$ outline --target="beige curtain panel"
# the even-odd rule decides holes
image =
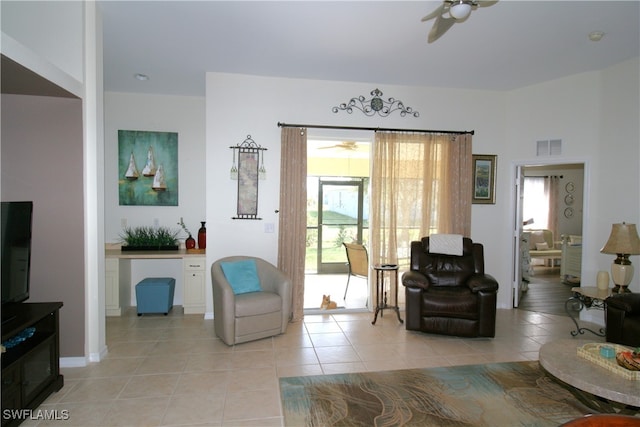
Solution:
[[[551,176],[545,180],[545,193],[548,194],[549,205],[548,216],[548,227],[552,232],[555,240],[559,240],[558,225],[558,211],[560,192],[560,176]]]
[[[408,265],[410,242],[433,233],[453,233],[469,236],[471,229],[472,163],[471,135],[392,132],[378,131],[375,138],[371,190],[372,215],[370,232],[371,236],[371,264],[392,263]]]
[[[286,127],[281,130],[281,162],[279,218],[278,268],[291,278],[293,286],[292,297],[292,321],[298,321],[303,320],[306,241],[306,208],[307,196],[306,192],[307,156],[307,129]]]

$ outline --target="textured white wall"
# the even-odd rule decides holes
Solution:
[[[83,2],[77,1],[2,1],[2,32],[16,40],[42,58],[46,60],[80,82],[84,81],[83,74],[84,67],[83,60],[83,36],[84,8]]]
[[[30,200],[34,202],[30,293],[29,302],[62,301],[64,305],[60,312],[60,348],[62,357],[84,355],[85,317],[85,295],[84,232],[83,161],[82,102],[76,99],[12,95],[3,94],[2,102],[2,200]]]
[[[3,122],[3,133],[6,125],[12,127],[22,119],[26,119],[25,131],[42,130],[49,126],[57,131],[66,127],[69,132],[80,129],[80,140],[68,140],[60,144],[72,143],[74,152],[81,156],[79,160],[74,156],[58,161],[59,167],[75,170],[75,186],[60,187],[51,192],[52,196],[65,197],[64,191],[80,191],[68,196],[73,199],[77,197],[84,201],[80,207],[67,207],[74,212],[68,216],[75,219],[79,211],[83,221],[73,223],[78,236],[82,236],[82,249],[71,261],[84,267],[84,277],[72,280],[71,287],[80,286],[80,290],[68,295],[64,302],[71,305],[61,311],[61,330],[67,329],[69,334],[61,337],[61,354],[72,363],[83,364],[86,356],[102,352],[105,347],[104,315],[104,261],[100,260],[103,221],[97,212],[103,192],[95,182],[100,182],[102,157],[102,125],[101,20],[94,4],[85,2],[5,1],[0,4],[2,25],[1,49],[3,54],[46,79],[78,97],[79,109],[75,111],[76,117],[68,116],[68,122],[52,119],[59,113],[55,110],[48,116],[41,116],[38,123],[25,111],[11,111],[19,116],[15,122]],[[47,151],[52,145],[44,130],[40,142]],[[56,297],[52,292],[49,299],[61,299],[65,294]],[[37,108],[55,100],[43,100]],[[85,325],[83,334],[79,325]]]
[[[207,190],[215,186],[217,198],[207,198],[207,219],[214,241],[226,242],[220,245],[213,244],[206,252],[209,266],[216,258],[241,253],[259,256],[275,263],[277,256],[278,217],[273,211],[279,207],[279,175],[280,130],[276,122],[329,125],[380,127],[414,129],[475,130],[474,153],[499,153],[506,143],[504,133],[505,102],[506,94],[496,92],[392,86],[363,83],[285,79],[239,75],[208,73],[207,78],[207,164],[219,163],[220,167],[207,169]],[[268,180],[260,183],[259,212],[264,221],[247,221],[231,220],[236,211],[236,183],[227,178],[232,156],[228,146],[242,141],[248,133],[259,143],[268,148],[265,165],[269,173]],[[420,117],[401,117],[397,112],[385,118],[378,116],[368,117],[358,111],[333,113],[331,108],[359,95],[367,96],[374,88],[380,88],[384,98],[394,97],[420,113]],[[499,266],[501,259],[496,257],[494,247],[501,245],[497,232],[488,237],[481,234],[485,228],[499,229],[509,216],[505,210],[508,202],[499,196],[499,204],[494,206],[473,206],[473,220],[475,225],[478,210],[491,211],[489,223],[473,227],[472,238],[486,243],[487,269],[500,276]],[[264,223],[275,223],[275,233],[264,233]],[[506,165],[499,164],[498,177],[506,178]],[[311,130],[317,137],[323,131]]]
[[[464,130],[474,129],[473,153],[498,155],[496,205],[474,205],[472,212],[472,238],[485,244],[486,269],[500,281],[499,308],[512,307],[511,286],[511,229],[513,225],[513,185],[511,177],[515,162],[541,162],[535,155],[535,142],[541,139],[559,138],[563,140],[563,154],[552,161],[570,163],[578,161],[587,163],[585,188],[587,208],[584,219],[606,217],[604,228],[608,228],[618,214],[609,211],[593,194],[594,180],[614,187],[619,180],[638,183],[638,172],[630,164],[638,161],[637,96],[638,60],[633,60],[600,72],[586,73],[506,93],[495,92],[390,86],[355,83],[284,79],[213,73],[207,74],[207,164],[219,162],[220,167],[207,169],[207,188],[215,187],[217,197],[207,199],[207,220],[217,241],[226,242],[207,251],[208,264],[220,257],[236,253],[250,253],[275,262],[277,251],[277,214],[279,185],[278,177],[271,173],[268,180],[260,185],[259,212],[265,221],[234,221],[236,184],[228,179],[230,156],[228,146],[251,134],[258,143],[268,147],[266,166],[269,171],[278,170],[280,133],[277,122],[359,126]],[[396,115],[385,118],[365,116],[357,111],[352,114],[331,112],[331,107],[358,95],[367,95],[375,87],[420,112],[418,119]],[[585,243],[586,277],[608,267],[610,260],[598,253],[604,232],[592,222],[587,225],[585,232],[589,237]],[[621,169],[602,162],[609,152],[609,141],[601,138],[606,129],[623,136],[615,141],[631,152],[623,162],[627,167]],[[606,191],[607,206],[622,206],[631,221],[638,221],[638,189],[628,196],[619,192]],[[276,223],[276,234],[264,233],[263,222]],[[611,179],[610,168],[614,168],[618,181]]]
[[[128,94],[108,92],[105,96],[105,190],[104,194],[105,210],[105,241],[109,243],[117,243],[122,230],[122,222],[126,220],[127,226],[153,226],[156,219],[159,225],[179,230],[178,221],[182,216],[187,227],[195,237],[201,221],[205,221],[205,202],[207,195],[205,188],[205,152],[204,97],[184,97],[157,95]],[[173,132],[178,132],[179,190],[178,206],[120,206],[118,196],[118,130],[135,130]],[[183,277],[181,260],[147,261],[134,259],[131,263],[131,305],[135,305],[135,284],[145,277],[172,277],[176,279],[174,304],[183,305]],[[215,197],[215,185],[209,194]],[[181,238],[187,237],[181,232]]]
[[[587,162],[585,196],[587,205],[585,233],[590,237],[585,243],[586,276],[608,267],[610,260],[598,252],[618,211],[614,212],[605,206],[622,206],[628,221],[638,222],[639,190],[632,190],[631,194],[604,190],[596,197],[593,189],[615,185],[617,181],[638,182],[638,172],[630,167],[620,168],[604,161],[607,156],[610,140],[601,136],[610,132],[623,137],[615,139],[631,154],[622,162],[639,162],[637,125],[638,107],[632,88],[637,87],[638,60],[626,62],[605,71],[586,73],[510,92],[498,92],[392,86],[363,83],[303,80],[214,73],[208,73],[206,103],[183,97],[150,97],[142,95],[106,94],[106,141],[112,140],[117,127],[161,122],[166,127],[174,123],[189,123],[205,107],[206,144],[193,149],[193,155],[202,162],[199,170],[206,170],[204,181],[198,191],[182,193],[185,182],[181,177],[181,206],[192,206],[196,219],[206,211],[208,233],[207,266],[220,257],[239,253],[260,256],[275,263],[277,257],[278,208],[279,200],[280,133],[277,122],[354,126],[456,130],[475,130],[473,153],[498,155],[497,200],[496,205],[474,205],[472,211],[472,238],[485,244],[486,269],[500,281],[499,308],[511,308],[511,228],[513,223],[511,174],[516,162],[541,163],[535,156],[535,141],[542,139],[559,138],[563,140],[563,154],[552,160],[558,163]],[[269,178],[259,184],[259,214],[263,221],[244,221],[231,219],[236,213],[236,182],[229,179],[231,152],[228,147],[243,141],[249,133],[257,143],[269,148],[264,159]],[[359,95],[367,96],[376,87],[383,91],[385,97],[395,97],[420,113],[420,117],[367,117],[359,112],[334,114],[330,108]],[[106,188],[105,201],[107,241],[115,237],[124,211],[117,204],[117,190],[109,187],[114,179],[113,146],[106,148]],[[161,217],[161,223],[167,223],[184,214],[161,208],[141,208],[127,212],[129,218]],[[167,105],[159,109],[171,108],[173,114],[166,116],[153,110],[158,103]],[[207,276],[207,313],[212,311],[209,280]],[[265,223],[275,223],[275,233],[265,233]],[[206,191],[206,205],[201,208],[202,196]],[[322,135],[322,130],[312,130],[314,136]],[[180,168],[184,170],[182,154]]]
[[[155,95],[130,94],[107,92],[105,98],[105,241],[112,243],[117,242],[122,231],[122,219],[130,226],[152,226],[156,218],[160,226],[166,226],[176,230],[181,229],[177,224],[181,216],[195,237],[201,221],[205,221],[205,201],[207,197],[205,189],[205,168],[217,166],[205,163],[205,151],[204,98]],[[171,132],[178,132],[179,190],[178,206],[120,206],[118,196],[118,130],[133,130]]]
[[[508,120],[508,133],[512,145],[520,148],[511,155],[514,161],[525,162],[529,159],[535,162],[535,140],[559,137],[563,140],[563,153],[561,157],[567,159],[582,159],[587,162],[584,193],[586,206],[584,214],[583,273],[585,286],[594,281],[598,270],[608,270],[612,258],[599,252],[608,237],[612,223],[624,221],[636,223],[640,220],[639,174],[637,166],[640,153],[640,133],[638,128],[639,104],[638,59],[624,62],[608,69],[598,72],[586,73],[514,91],[510,95]],[[639,278],[637,274],[632,284],[632,288],[638,289]]]

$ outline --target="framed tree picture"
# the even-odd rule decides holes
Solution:
[[[472,155],[473,171],[473,185],[472,204],[495,204],[495,186],[497,162],[497,155]]]

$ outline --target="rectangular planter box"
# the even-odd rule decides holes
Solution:
[[[176,245],[169,245],[167,246],[122,246],[120,250],[124,252],[133,251],[165,251],[178,250],[180,246]]]

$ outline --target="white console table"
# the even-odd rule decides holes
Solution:
[[[123,252],[119,249],[107,249],[105,253],[105,259],[106,316],[121,316],[123,307],[128,307],[131,293],[131,260],[138,259],[152,260],[181,259],[183,264],[183,276],[184,284],[183,307],[185,314],[200,314],[205,312],[205,270],[206,258],[203,253],[191,253],[183,249],[175,251],[139,251]]]

